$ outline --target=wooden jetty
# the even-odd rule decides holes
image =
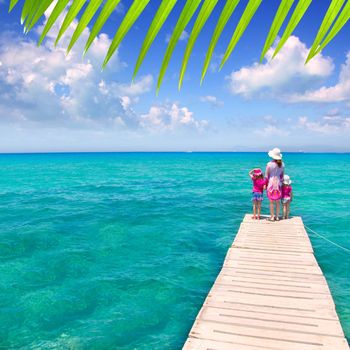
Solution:
[[[329,288],[321,270],[314,256],[312,247],[301,218],[297,217],[277,222],[269,222],[266,218],[259,221],[251,219],[251,215],[246,215],[235,239],[227,254],[224,264],[197,317],[183,349],[188,350],[259,350],[263,349],[276,350],[350,350],[340,324]]]

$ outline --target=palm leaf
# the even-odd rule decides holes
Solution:
[[[31,12],[32,11],[36,8],[38,4],[38,0],[25,0],[22,10],[21,17],[21,23],[24,24],[24,28],[25,26],[25,22],[29,16]]]
[[[28,23],[26,25],[26,32],[28,33],[33,27],[37,22],[43,15],[48,8],[52,3],[54,1],[50,0],[43,0],[39,5],[37,9],[32,15],[30,21],[28,19]]]
[[[190,21],[201,2],[201,0],[188,0],[185,5],[181,13],[176,25],[169,42],[167,48],[162,64],[159,75],[157,85],[157,95],[159,90],[167,68],[171,57],[177,43],[181,35],[185,29],[189,21]]]
[[[19,0],[12,0],[10,1],[9,12],[12,11],[13,8],[15,7]]]
[[[69,52],[101,8],[100,12],[92,28],[84,50],[84,55],[114,10],[119,4],[121,0],[58,0],[52,12],[48,17],[38,43],[40,45],[60,16],[67,10],[55,42],[55,46],[76,18],[77,25],[68,45],[67,52]],[[183,57],[179,78],[179,89],[182,85],[183,81],[194,46],[203,28],[220,0],[186,0],[183,8],[178,17],[164,56],[159,73],[157,85],[157,94],[161,85],[172,55],[181,35],[199,7],[203,3],[198,15],[195,20]],[[329,44],[350,19],[350,0],[331,0],[310,50],[306,63],[310,60]],[[133,74],[134,79],[144,59],[156,37],[176,4],[178,0],[162,0],[158,5],[156,12],[142,44],[135,66]],[[131,5],[124,17],[113,39],[103,63],[104,68],[128,32],[151,0],[133,0]],[[206,53],[201,76],[201,84],[205,76],[217,44],[228,22],[236,8],[240,0],[227,0],[217,22]],[[240,18],[228,45],[220,65],[221,69],[232,53],[261,4],[263,0],[249,0]],[[25,33],[29,32],[43,16],[45,12],[56,0],[22,0],[21,17]],[[293,5],[296,0],[281,0],[265,42],[260,59],[262,60],[275,40]],[[277,55],[304,16],[313,0],[299,0],[279,42],[273,54],[273,58]],[[9,0],[9,12],[18,4],[20,0]],[[86,5],[86,8],[80,18],[79,14]]]
[[[221,63],[220,66],[221,70],[223,66],[231,54],[247,27],[262,1],[263,0],[249,0],[249,1],[241,18],[238,24],[229,44],[227,48]]]
[[[114,53],[117,49],[120,43],[143,11],[148,4],[150,0],[135,0],[130,7],[121,24],[110,46],[107,54],[103,63],[103,68],[104,68]]]
[[[344,4],[345,0],[332,0],[332,2],[329,7],[321,25],[318,32],[316,37],[313,43],[306,61],[306,64],[314,56],[317,49],[322,40],[325,36],[341,9]]]
[[[101,4],[102,4],[103,0],[93,0],[95,1],[90,1],[90,2],[85,11],[83,15],[79,21],[78,25],[73,34],[70,42],[68,46],[67,52],[69,52],[80,36],[85,28],[87,27],[92,18],[96,13]]]
[[[349,19],[350,17],[350,1],[348,0],[337,20],[334,24],[333,26],[324,40],[316,51],[315,54],[319,53],[320,51],[324,49],[327,44],[334,38],[343,27]]]
[[[89,37],[85,46],[84,53],[85,54],[91,45],[93,41],[101,30],[103,26],[112,13],[118,5],[119,4],[121,0],[107,0],[90,33]]]
[[[53,10],[51,14],[47,20],[46,24],[42,32],[38,42],[38,45],[42,45],[41,44],[48,33],[56,21],[68,4],[69,0],[58,0],[58,1]]]
[[[60,28],[58,35],[55,41],[55,45],[57,45],[59,41],[65,32],[76,17],[84,5],[86,1],[87,0],[74,0],[65,17],[63,23]]]
[[[278,44],[274,52],[273,57],[274,58],[284,45],[285,43],[291,35],[298,24],[304,15],[306,11],[310,5],[312,1],[313,0],[299,0],[299,1],[286,28],[283,34],[281,39]]]
[[[144,40],[139,54],[137,60],[134,70],[132,79],[133,81],[149,49],[153,42],[173,8],[178,0],[163,0],[153,20]]]
[[[214,50],[221,35],[229,19],[232,15],[240,0],[227,0],[227,1],[224,8],[221,13],[220,17],[218,21],[209,45],[208,51],[207,51],[203,68],[202,70],[201,83],[201,85],[203,81],[210,63]]]
[[[184,76],[190,56],[194,45],[203,27],[207,21],[210,15],[214,9],[218,1],[219,0],[205,0],[205,1],[197,18],[189,38],[184,56],[181,69],[178,87],[180,89],[181,88]]]
[[[262,54],[261,52],[260,62],[262,62],[267,52],[272,45],[275,40],[282,25],[294,2],[294,0],[282,0],[274,19],[270,30],[263,49]]]
[[[37,5],[37,0],[25,0],[22,8],[21,17],[21,24],[23,25],[24,29],[23,28],[24,33],[26,32],[25,28],[26,24],[26,21],[30,13],[33,9],[34,5]]]

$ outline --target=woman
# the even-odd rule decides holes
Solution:
[[[269,157],[273,159],[267,164],[265,175],[268,182],[267,187],[267,195],[270,201],[270,221],[279,221],[280,203],[282,195],[282,183],[284,175],[284,164],[282,161],[282,155],[280,149],[275,148],[268,152]],[[276,216],[275,213],[275,205],[276,207]]]

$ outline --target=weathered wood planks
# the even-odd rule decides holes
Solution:
[[[254,350],[264,349],[277,350],[349,350],[348,344],[344,336],[327,283],[313,253],[311,244],[300,216],[277,222],[270,222],[264,219],[259,221],[253,220],[246,214],[231,248],[228,252],[223,266],[198,315],[183,349],[188,350]]]

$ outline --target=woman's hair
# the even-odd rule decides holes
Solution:
[[[262,174],[261,175],[254,177],[257,178],[255,179],[264,178],[264,175]]]
[[[280,169],[281,165],[282,167],[282,160],[275,160],[275,161]]]

